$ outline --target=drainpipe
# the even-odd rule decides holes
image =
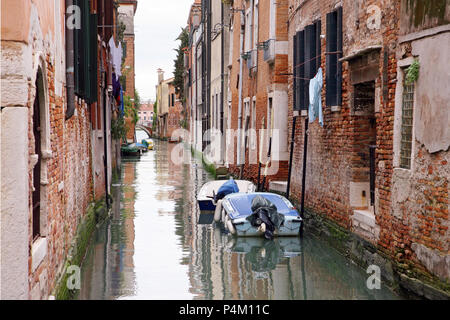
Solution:
[[[238,166],[241,162],[241,136],[242,116],[242,96],[243,62],[243,56],[242,58],[243,52],[244,33],[245,25],[245,16],[243,12],[241,11],[241,19],[240,42],[240,60],[239,83],[239,89],[238,112],[238,126],[237,149],[237,164]]]
[[[103,70],[103,62],[102,64],[101,70],[102,74],[102,86],[101,91],[102,89],[103,115],[103,125],[104,147],[104,163],[105,185],[105,194],[107,211],[109,212],[110,207],[109,194],[108,168],[108,137],[106,128],[107,122],[107,110],[106,81],[107,75],[105,70]]]
[[[223,124],[224,120],[223,116],[224,114],[224,63],[224,35],[225,37],[224,30],[224,4],[222,1],[221,6],[221,92],[220,99],[221,97],[220,112],[220,131],[221,135],[220,158],[221,162],[224,162],[224,128]]]
[[[73,0],[65,0],[66,12],[65,27],[66,35],[65,39],[66,55],[66,93],[67,107],[65,116],[66,120],[72,117],[74,113],[75,108],[74,77],[74,32],[72,28],[68,28],[67,19],[67,9],[73,5]]]

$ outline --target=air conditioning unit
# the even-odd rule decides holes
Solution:
[[[265,42],[264,53],[264,61],[265,61],[269,63],[273,63],[275,59],[275,45],[276,41],[274,39],[270,39]]]

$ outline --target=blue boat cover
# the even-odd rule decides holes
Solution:
[[[228,213],[231,219],[246,217],[253,213],[252,208],[252,202],[255,197],[259,195],[264,197],[277,207],[277,212],[282,214],[286,216],[298,216],[298,212],[294,209],[289,208],[285,202],[283,201],[282,197],[276,194],[268,193],[238,193],[227,196],[229,204],[233,207],[233,211]]]
[[[231,178],[226,182],[219,188],[215,197],[215,199],[216,201],[222,199],[227,195],[233,193],[238,193],[239,191],[238,185],[237,184],[234,180],[234,179]]]

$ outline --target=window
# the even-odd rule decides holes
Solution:
[[[353,109],[355,113],[373,115],[375,110],[375,81],[367,81],[369,82],[358,83],[354,85],[354,94]]]
[[[339,58],[342,57],[342,7],[337,10],[327,14],[327,25],[326,30],[327,34],[326,43],[327,48],[326,63],[326,106],[340,106],[342,103],[342,62],[339,62]]]
[[[33,169],[33,185],[34,189],[32,195],[32,210],[33,214],[32,225],[32,236],[34,240],[40,236],[40,222],[41,200],[41,194],[40,190],[41,184],[41,127],[40,110],[39,97],[37,94],[34,102],[33,119],[33,131],[35,143],[35,148],[34,153],[38,156],[38,160],[36,164]],[[36,88],[38,88],[37,85],[37,80],[36,83]]]
[[[268,104],[268,116],[267,127],[269,134],[270,135],[271,135],[272,123],[272,114],[273,98],[271,97],[269,97]]]
[[[258,30],[259,9],[259,5],[258,0],[255,0],[254,7],[254,20],[253,42],[253,49],[255,50],[257,49],[258,37]]]
[[[81,29],[74,29],[74,67],[75,93],[80,97],[84,99],[89,103],[97,102],[97,82],[98,84],[97,74],[97,14],[91,14],[89,2],[88,0],[75,0],[73,5],[78,5],[81,10]]]
[[[319,21],[310,25],[309,25],[303,30],[298,32],[294,37],[294,68],[293,72],[294,76],[294,110],[306,110],[309,105],[309,79],[314,78],[321,64],[321,48],[320,44],[321,22]]]
[[[119,77],[119,80],[122,88],[125,93],[127,89],[126,88],[126,77],[127,76],[123,75]]]
[[[256,102],[255,98],[252,102],[251,122],[252,133],[251,140],[251,149],[256,149]]]
[[[123,55],[122,57],[124,60],[127,56],[127,43],[128,42],[124,41],[122,43],[122,52],[123,50],[122,55]]]
[[[249,129],[250,121],[250,101],[248,97],[248,99],[245,103],[244,101],[244,127],[245,125],[244,130],[245,130],[244,135],[245,139],[244,140],[244,149],[246,150],[248,146],[247,144],[248,140]]]
[[[216,128],[219,129],[219,116],[220,118],[219,111],[219,104],[218,95],[217,93],[215,97],[216,113]]]
[[[215,102],[214,96],[213,94],[212,103],[212,126],[214,129],[215,125],[215,104],[214,106]]]
[[[276,38],[276,0],[270,0],[270,17],[269,34],[269,38],[275,40]]]
[[[414,98],[414,83],[408,84],[405,82],[403,86],[402,111],[401,134],[401,140],[400,147],[401,145],[400,155],[400,168],[411,169],[412,140],[413,114]]]
[[[251,50],[252,32],[252,20],[251,22],[252,17],[251,13],[251,9],[250,8],[246,14],[245,29],[245,52],[247,52]]]

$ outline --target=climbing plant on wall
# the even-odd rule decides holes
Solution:
[[[413,63],[410,65],[406,71],[406,84],[410,84],[416,82],[418,78],[419,74],[420,64],[418,60],[416,58]]]

